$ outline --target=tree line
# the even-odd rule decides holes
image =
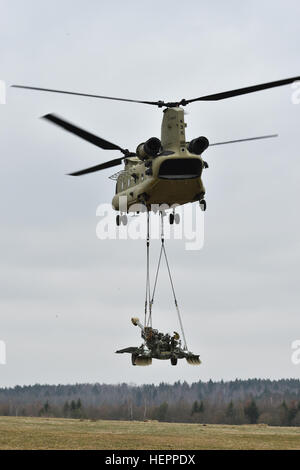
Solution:
[[[173,384],[162,383],[158,385],[150,384],[138,386],[123,383],[114,385],[100,384],[44,385],[19,386],[0,389],[0,415],[14,416],[61,417],[75,419],[155,420],[173,422],[207,423],[216,424],[248,424],[263,423],[275,426],[300,426],[300,381],[296,379],[284,379],[276,381],[257,379],[249,379],[226,382],[200,381],[190,384],[178,381]]]

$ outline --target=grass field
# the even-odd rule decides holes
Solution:
[[[239,426],[217,425],[163,423],[151,421],[147,422],[103,421],[78,420],[66,419],[10,417],[0,417],[0,449],[94,449],[117,450],[123,449],[134,450],[142,449],[147,450],[185,450],[208,449],[300,449],[300,427],[271,427],[264,425],[247,425]]]

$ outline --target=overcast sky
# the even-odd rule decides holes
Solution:
[[[205,134],[212,142],[277,133],[280,138],[208,149],[205,157],[210,167],[204,174],[208,208],[205,217],[205,245],[201,251],[185,251],[185,241],[168,241],[169,256],[189,349],[199,354],[204,364],[193,368],[183,361],[175,368],[168,362],[155,361],[149,368],[131,367],[129,355],[115,355],[115,349],[141,344],[139,332],[130,322],[131,315],[144,317],[145,245],[143,241],[97,240],[97,205],[111,201],[115,185],[109,178],[114,168],[76,179],[64,174],[120,156],[112,152],[101,150],[39,119],[44,114],[54,112],[109,140],[131,150],[151,136],[160,136],[161,109],[141,105],[12,89],[7,89],[7,105],[0,105],[1,198],[0,265],[0,339],[7,343],[7,365],[0,365],[0,386],[37,383],[118,382],[145,383],[228,379],[255,377],[266,378],[299,377],[300,367],[291,363],[291,342],[300,338],[299,317],[299,273],[300,259],[299,184],[300,178],[299,141],[300,105],[292,104],[290,85],[224,101],[192,103],[187,109],[187,140]],[[206,94],[299,75],[300,5],[298,0],[254,0],[250,2],[211,0],[165,1],[77,0],[0,0],[0,78],[9,84],[20,84],[147,100],[192,98]],[[154,326],[171,332],[179,326],[166,275],[162,272],[153,313]],[[153,271],[159,248],[159,242],[153,242]]]

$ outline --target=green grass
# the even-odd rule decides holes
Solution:
[[[98,421],[46,418],[0,417],[0,449],[94,449],[117,450],[123,449],[134,450],[142,449],[155,450],[235,449],[300,449],[300,427],[271,427],[264,425],[245,425],[241,426],[163,423],[150,421],[146,422],[106,421],[102,420]]]

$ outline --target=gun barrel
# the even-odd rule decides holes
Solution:
[[[131,320],[131,322],[134,324],[132,325],[138,326],[143,332],[144,330],[144,328],[142,324],[140,323],[139,318],[133,317]]]

